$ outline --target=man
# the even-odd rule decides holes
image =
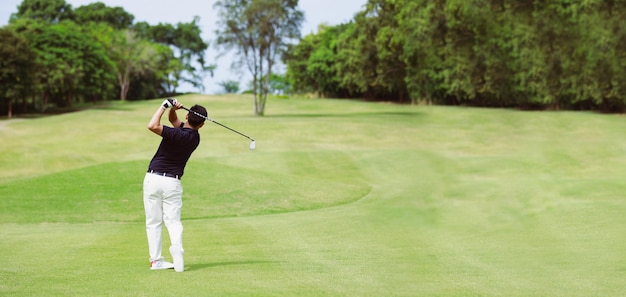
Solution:
[[[176,272],[184,272],[184,266],[182,238],[183,227],[181,221],[182,196],[183,188],[181,182],[185,166],[192,153],[199,146],[200,138],[198,131],[204,124],[205,119],[195,114],[194,112],[207,116],[207,111],[203,106],[195,105],[189,109],[193,112],[186,114],[186,123],[179,120],[175,111],[183,107],[174,99],[166,99],[152,117],[148,125],[149,130],[162,137],[159,147],[151,161],[144,179],[143,194],[150,261],[151,270],[169,269],[174,268]],[[162,241],[161,237],[163,222],[168,231],[171,243],[169,250],[173,260],[173,264],[165,261],[162,256]],[[168,117],[170,122],[174,128],[161,125],[160,121],[167,108],[171,108]]]

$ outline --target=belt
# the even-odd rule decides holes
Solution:
[[[162,176],[167,177],[174,178],[180,180],[181,178],[181,176],[167,173],[164,173],[152,170],[148,170],[147,172],[153,174]]]

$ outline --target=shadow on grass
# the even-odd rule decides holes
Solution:
[[[45,111],[39,112],[30,112],[24,113],[16,112],[10,119],[5,115],[0,116],[0,121],[3,121],[17,119],[35,119],[64,114],[83,111],[88,110],[103,110],[126,111],[132,111],[134,108],[126,104],[126,102],[112,101],[102,101],[104,102],[90,103],[85,103],[75,104],[71,107],[58,107],[50,108]]]
[[[295,117],[304,118],[309,117],[313,118],[318,117],[359,117],[382,116],[395,116],[412,117],[421,116],[424,114],[419,112],[408,111],[404,112],[399,111],[397,112],[365,112],[343,113],[313,113],[309,114],[305,113],[283,114],[267,115],[264,117],[273,118],[288,118]]]
[[[266,264],[279,263],[278,261],[269,261],[253,260],[250,260],[246,261],[228,261],[208,263],[192,264],[186,265],[188,269],[185,270],[200,270],[215,267],[225,266],[242,265]]]
[[[103,105],[99,105],[91,107],[91,109],[101,110],[105,110],[124,111],[131,111],[135,109],[131,105],[121,104],[101,104]]]

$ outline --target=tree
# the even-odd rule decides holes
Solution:
[[[17,19],[24,18],[43,21],[43,22],[55,24],[60,22],[63,20],[71,20],[73,17],[73,11],[71,5],[65,2],[65,0],[23,0],[21,4],[18,7],[18,12],[11,15],[10,22],[14,21]]]
[[[207,65],[204,56],[204,54],[209,45],[201,37],[201,30],[198,25],[199,17],[194,17],[193,21],[186,23],[177,23],[176,26],[160,23],[156,25],[152,26],[144,22],[137,23],[134,27],[139,37],[171,47],[175,54],[174,58],[178,60],[178,67],[172,67],[170,74],[172,77],[168,80],[173,83],[168,85],[170,93],[176,93],[176,88],[182,80],[203,91],[203,81],[204,73],[208,72],[212,75],[216,65]]]
[[[112,48],[114,37],[117,31],[105,23],[90,23],[82,26],[84,32],[89,36],[93,38],[95,42],[91,42],[85,43],[82,49],[83,53],[83,66],[85,74],[79,86],[79,92],[85,99],[89,99],[95,102],[101,99],[114,98],[116,81],[116,66],[111,57],[110,49]]]
[[[252,76],[254,103],[254,114],[260,116],[264,115],[270,79],[273,69],[279,58],[288,47],[289,41],[300,38],[300,30],[304,17],[303,11],[298,10],[298,0],[221,0],[216,2],[214,6],[218,11],[218,25],[221,29],[216,31],[217,37],[217,46],[226,51],[235,50],[239,60],[235,62],[233,66],[238,67],[245,65]]]
[[[227,81],[222,81],[217,84],[222,87],[224,91],[224,93],[230,94],[239,92],[239,83],[238,81],[231,80]]]
[[[370,90],[369,86],[371,81],[375,80],[376,58],[375,46],[373,42],[373,36],[369,36],[364,32],[365,28],[360,27],[355,23],[359,22],[359,18],[365,17],[364,13],[359,13],[355,19],[357,20],[349,26],[338,36],[337,47],[338,48],[336,70],[339,77],[339,83],[341,87],[347,89],[352,96],[361,96]]]
[[[134,19],[133,15],[127,12],[121,7],[109,7],[100,1],[86,5],[80,6],[74,10],[73,19],[77,24],[87,24],[91,22],[98,23],[104,23],[116,29],[128,29],[132,24]]]
[[[375,55],[375,68],[374,77],[370,84],[370,93],[377,97],[388,98],[398,98],[399,101],[404,101],[407,93],[407,88],[404,79],[406,76],[406,63],[401,59],[402,51],[402,46],[406,37],[398,32],[399,25],[398,15],[402,8],[406,5],[404,0],[389,1],[383,0],[369,0],[364,11],[364,15],[355,18],[357,27],[362,28],[367,38],[360,40],[365,41],[363,48],[371,47]]]
[[[443,7],[443,1],[409,1],[399,13],[398,17],[399,27],[397,33],[404,36],[404,40],[400,57],[406,65],[406,75],[404,79],[407,84],[407,89],[412,102],[422,101],[428,103],[438,103],[441,98],[445,97],[440,75],[444,58],[441,50],[446,44],[445,34],[447,30],[446,19]]]
[[[131,83],[130,88],[127,98],[152,98],[175,95],[171,91],[179,86],[179,81],[175,79],[173,73],[179,72],[183,67],[182,63],[174,55],[172,48],[162,44],[156,43],[151,43],[154,53],[153,60],[154,64],[150,68],[143,72],[141,76],[137,76]]]
[[[319,47],[319,39],[318,34],[312,34],[305,35],[296,45],[291,45],[289,49],[283,56],[283,61],[287,66],[287,78],[296,92],[319,92],[320,90],[315,86],[314,79],[307,71],[308,67],[309,58],[314,50]],[[318,31],[321,31],[321,27]]]
[[[7,114],[10,119],[13,113],[12,105],[15,98],[27,95],[34,78],[35,62],[35,53],[29,48],[28,41],[23,37],[19,35],[9,28],[0,28],[0,55],[3,59],[0,59],[0,102],[7,102]]]
[[[82,92],[93,94],[99,92],[91,90],[92,84],[84,85],[88,83],[94,83],[94,87],[101,87],[105,78],[104,73],[113,71],[112,64],[107,55],[105,50],[101,44],[72,21],[64,21],[57,24],[47,24],[40,21],[20,20],[10,25],[28,39],[30,47],[36,54],[37,69],[36,73],[37,81],[33,88],[41,93],[39,105],[42,112],[51,102],[59,106],[71,106],[75,100],[84,97]]]
[[[132,78],[136,77],[141,77],[155,67],[161,58],[156,53],[163,50],[157,48],[152,44],[147,41],[136,37],[135,33],[131,30],[124,30],[119,32],[115,41],[111,49],[112,54],[112,58],[116,65],[117,69],[117,77],[120,90],[120,99],[126,101]]]
[[[286,95],[290,93],[291,91],[291,86],[285,74],[280,74],[272,73],[270,78],[269,79],[269,83],[268,87],[269,91],[270,94],[279,95]]]
[[[297,46],[293,47],[289,52],[284,55],[288,70],[288,76],[295,89],[302,92],[316,92],[318,96],[335,97],[338,92],[339,85],[336,68],[336,47],[338,31],[340,30],[340,26],[328,26],[323,24],[318,27],[318,34],[310,34],[304,37]]]

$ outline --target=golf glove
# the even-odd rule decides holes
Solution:
[[[162,104],[163,108],[167,109],[175,105],[176,101],[177,103],[176,99],[169,98],[165,100],[164,100]]]

